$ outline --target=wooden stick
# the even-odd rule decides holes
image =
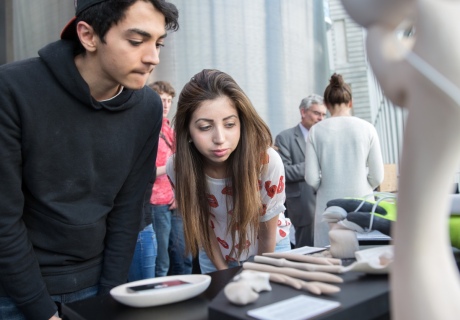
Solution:
[[[298,261],[308,263],[323,265],[341,265],[341,261],[340,259],[321,257],[315,257],[307,255],[287,253],[288,252],[275,252],[271,253],[263,253],[264,257],[265,256],[276,258],[284,258],[288,260]]]
[[[275,273],[269,273],[270,277],[270,281],[288,285],[294,288],[299,290],[301,289],[306,290],[313,294],[317,295],[324,294],[331,294],[339,292],[340,288],[337,286],[320,282],[312,281],[314,282],[308,282],[288,276],[283,274]]]
[[[272,265],[280,267],[288,267],[308,271],[316,271],[334,273],[341,273],[344,267],[337,265],[323,265],[306,263],[296,262],[289,261],[284,258],[272,258],[272,257],[256,255],[254,258],[254,262]]]
[[[271,273],[279,273],[300,279],[318,281],[325,282],[338,283],[342,283],[343,279],[336,275],[324,272],[316,272],[304,271],[292,268],[278,267],[262,264],[250,262],[246,262],[242,264],[244,269],[259,271]]]

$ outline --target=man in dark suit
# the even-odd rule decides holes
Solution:
[[[299,107],[301,116],[301,121],[297,126],[283,131],[275,137],[275,145],[281,157],[285,167],[286,187],[286,201],[287,215],[291,220],[295,229],[295,237],[296,247],[309,246],[313,246],[313,237],[316,196],[313,189],[307,184],[304,177],[305,173],[305,153],[306,141],[309,129],[316,123],[322,120],[326,115],[327,110],[323,103],[323,98],[315,93],[302,100]]]

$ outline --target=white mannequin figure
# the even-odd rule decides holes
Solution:
[[[451,251],[447,224],[450,204],[448,197],[452,187],[452,178],[460,161],[460,44],[457,33],[460,29],[460,0],[341,0],[345,8],[353,19],[367,29],[367,50],[370,63],[387,97],[396,104],[409,109],[402,156],[398,201],[398,219],[393,230],[395,250],[395,259],[391,275],[391,295],[392,319],[401,320],[413,319],[422,320],[444,319],[451,320],[460,318],[460,278]],[[415,27],[415,40],[412,48],[405,48],[396,35],[395,29],[406,19],[410,19]]]

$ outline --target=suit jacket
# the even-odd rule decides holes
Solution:
[[[294,127],[283,131],[275,137],[275,144],[284,164],[286,181],[285,187],[286,197],[286,206],[288,215],[292,222],[294,227],[307,226],[314,223],[315,206],[316,202],[316,196],[313,188],[306,183],[305,178],[305,152],[306,142],[298,124]]]

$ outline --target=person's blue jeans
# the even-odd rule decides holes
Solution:
[[[75,292],[58,295],[51,295],[52,300],[56,302],[57,305],[77,301],[96,296],[98,291],[98,284]],[[24,320],[26,319],[22,312],[18,309],[12,299],[8,297],[0,297],[0,319],[15,320]]]
[[[200,250],[199,253],[199,262],[202,275],[208,273],[212,272],[217,271],[217,269],[211,261],[207,255],[204,250]],[[275,252],[284,252],[290,250],[291,250],[290,239],[287,237],[277,243],[275,247]],[[242,261],[229,261],[228,264],[228,268],[233,268],[239,266],[241,266],[246,260]]]
[[[186,254],[183,221],[181,214],[176,210],[172,210],[171,221],[171,230],[169,240],[169,250],[168,250],[170,261],[169,275],[192,274],[192,254]]]
[[[155,233],[152,224],[148,224],[143,230],[139,232],[134,254],[132,262],[129,271],[128,278],[128,282],[152,278],[156,277],[155,276],[155,266],[157,254],[157,242]]]
[[[182,217],[181,217],[177,210],[170,210],[168,205],[151,205],[153,226],[157,237],[158,249],[156,263],[156,276],[159,277],[168,275],[169,270],[171,275],[176,274],[191,274],[192,259],[190,255],[185,255],[185,244]]]

